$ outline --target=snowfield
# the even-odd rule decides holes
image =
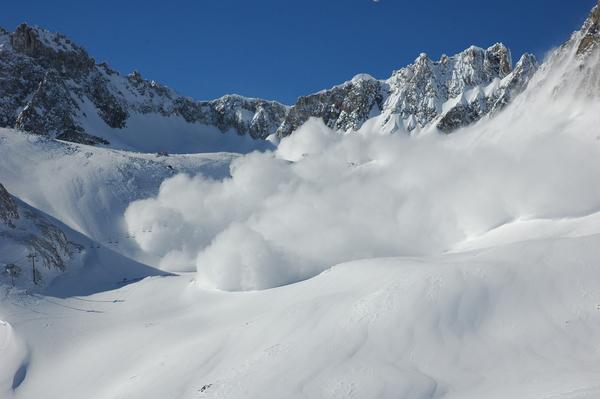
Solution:
[[[356,132],[334,132],[318,120],[310,120],[271,151],[244,154],[224,153],[160,155],[129,151],[143,151],[144,140],[119,143],[121,150],[70,144],[6,129],[0,130],[0,181],[15,198],[5,195],[0,205],[16,203],[26,219],[16,219],[11,212],[0,212],[0,264],[28,255],[25,236],[45,230],[30,220],[46,219],[80,250],[63,271],[45,271],[45,284],[33,286],[24,273],[13,285],[7,273],[0,274],[0,398],[127,399],[271,398],[536,399],[600,399],[600,66],[600,7],[568,43],[553,52],[533,77],[527,89],[501,112],[448,136],[427,130],[413,136],[385,133],[373,119]],[[162,135],[149,134],[147,145],[155,146]]]
[[[338,265],[311,280],[266,291],[231,293],[198,289],[192,274],[175,277],[157,277],[92,296],[61,299],[42,296],[12,295],[3,301],[1,310],[21,339],[29,343],[27,376],[14,393],[15,398],[53,397],[72,398],[317,398],[479,398],[592,399],[600,395],[600,234],[585,237],[541,240],[437,257],[371,259]],[[24,362],[27,354],[12,355],[9,365],[13,371]],[[4,352],[15,353],[17,344],[10,340]],[[11,398],[10,383],[3,388]]]

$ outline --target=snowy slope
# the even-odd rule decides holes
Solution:
[[[282,398],[442,398],[591,399],[600,395],[600,299],[599,234],[577,239],[552,239],[434,258],[395,258],[366,260],[339,265],[312,280],[274,290],[237,294],[199,290],[189,276],[149,280],[90,297],[48,301],[43,298],[11,297],[0,309],[35,355],[27,368],[27,376],[13,397],[113,398]]]
[[[41,293],[47,295],[63,297],[75,295],[88,295],[96,292],[114,288],[147,276],[167,274],[117,254],[110,249],[74,231],[57,220],[30,206],[10,194],[0,184],[0,195],[4,201],[0,210],[6,209],[6,205],[11,206],[12,213],[10,218],[0,220],[0,289],[4,295],[12,290],[16,292]],[[11,265],[19,271],[11,277],[6,267]],[[35,254],[35,265],[27,256],[31,254]]]
[[[136,253],[137,246],[131,237],[137,234],[151,234],[144,231],[152,229],[151,224],[138,231],[127,231],[122,220],[125,209],[131,201],[155,195],[164,179],[178,173],[196,174],[200,172],[220,179],[228,174],[229,161],[239,155],[229,153],[159,156],[152,154],[133,153],[57,141],[8,129],[0,129],[0,180],[9,191],[31,205],[62,221],[73,229],[120,252],[132,255]]]

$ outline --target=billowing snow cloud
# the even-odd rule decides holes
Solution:
[[[446,136],[432,135],[413,138],[402,135],[377,135],[370,132],[353,135],[341,135],[326,128],[320,121],[311,120],[295,134],[283,140],[276,152],[253,153],[235,160],[231,166],[231,177],[220,181],[201,176],[178,175],[164,182],[157,197],[132,203],[126,213],[126,221],[131,231],[151,227],[154,234],[138,235],[137,241],[143,250],[161,258],[162,267],[179,270],[196,264],[199,280],[203,285],[229,290],[263,289],[305,279],[341,262],[370,257],[435,254],[451,249],[456,244],[518,218],[561,218],[594,212],[600,203],[600,172],[599,141],[575,123],[558,130],[537,126],[535,135],[526,125],[514,125],[508,135],[498,135],[494,127]]]
[[[508,109],[494,118],[448,136],[433,133],[412,137],[405,134],[384,135],[368,127],[355,134],[341,134],[328,129],[320,120],[311,120],[291,136],[282,140],[276,151],[248,154],[233,161],[229,178],[219,181],[203,176],[178,175],[164,182],[157,197],[131,203],[125,216],[129,229],[134,232],[151,226],[153,233],[135,236],[142,250],[161,259],[161,266],[170,270],[197,268],[198,282],[204,286],[230,290],[264,289],[306,279],[338,263],[354,259],[393,256],[436,255],[506,223],[529,218],[566,218],[597,212],[600,207],[600,150],[598,104],[588,98],[581,104],[574,95],[560,95],[551,84],[533,81],[538,88],[525,94]]]

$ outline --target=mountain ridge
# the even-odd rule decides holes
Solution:
[[[186,130],[191,137],[228,132],[261,140],[274,136],[281,138],[289,135],[311,117],[322,118],[329,127],[344,131],[358,130],[366,120],[380,115],[388,130],[410,132],[430,127],[448,133],[497,110],[525,88],[531,76],[537,68],[535,57],[526,53],[513,69],[511,54],[507,47],[499,42],[486,49],[473,46],[451,57],[445,56],[434,62],[422,53],[412,64],[393,72],[389,79],[378,80],[363,74],[334,87],[301,97],[291,107],[274,101],[246,97],[234,94],[207,101],[196,101],[152,80],[145,80],[137,70],[124,77],[105,63],[97,63],[84,49],[60,33],[52,33],[39,27],[21,24],[12,33],[0,28],[0,88],[6,94],[0,105],[0,125],[85,144],[113,144],[134,134],[125,130],[135,125],[134,120],[152,120],[142,125],[147,129],[155,117],[166,122],[155,135],[177,134],[164,130]],[[456,98],[454,105],[447,102]]]
[[[416,134],[422,131],[449,133],[499,112],[526,88],[539,67],[536,57],[526,52],[514,65],[510,50],[500,42],[486,48],[472,46],[452,56],[442,55],[437,61],[422,53],[411,64],[392,72],[388,79],[376,79],[366,74],[359,74],[350,80],[318,92],[299,97],[295,104],[287,105],[274,101],[229,94],[213,100],[195,100],[153,80],[146,80],[136,69],[128,75],[122,75],[104,62],[98,64],[84,49],[62,34],[50,32],[39,27],[21,24],[12,33],[0,27],[0,90],[5,94],[0,103],[0,127],[8,127],[69,141],[146,152],[196,152],[219,151],[246,152],[259,148],[265,141],[276,141],[290,135],[312,117],[321,118],[327,126],[338,131],[351,132],[359,130],[370,119],[383,131]],[[597,47],[600,28],[600,10],[596,5],[582,26],[562,47],[577,39],[577,55],[583,57]]]

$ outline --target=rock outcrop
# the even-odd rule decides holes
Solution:
[[[15,202],[12,197],[0,182],[0,222],[5,224],[10,227],[14,228],[14,221],[19,219],[19,215],[17,206]]]
[[[584,24],[580,32],[580,36],[577,48],[577,55],[583,55],[590,52],[597,47],[600,42],[600,0],[598,6],[594,7]]]
[[[13,197],[0,183],[0,265],[16,265],[21,270],[26,270],[30,273],[30,261],[27,257],[28,254],[35,254],[37,269],[35,279],[37,285],[43,285],[45,275],[54,275],[64,272],[74,256],[84,250],[82,246],[69,240],[65,233],[45,215],[39,211],[26,205]],[[34,280],[33,276],[21,276],[30,282]],[[0,279],[5,271],[4,267],[0,272]]]
[[[293,132],[311,117],[322,118],[326,125],[332,128],[340,130],[356,130],[369,118],[382,112],[385,95],[385,84],[367,75],[357,75],[354,79],[341,85],[311,95],[300,97],[295,105],[291,107],[283,122],[277,131],[278,137],[285,137]]]

